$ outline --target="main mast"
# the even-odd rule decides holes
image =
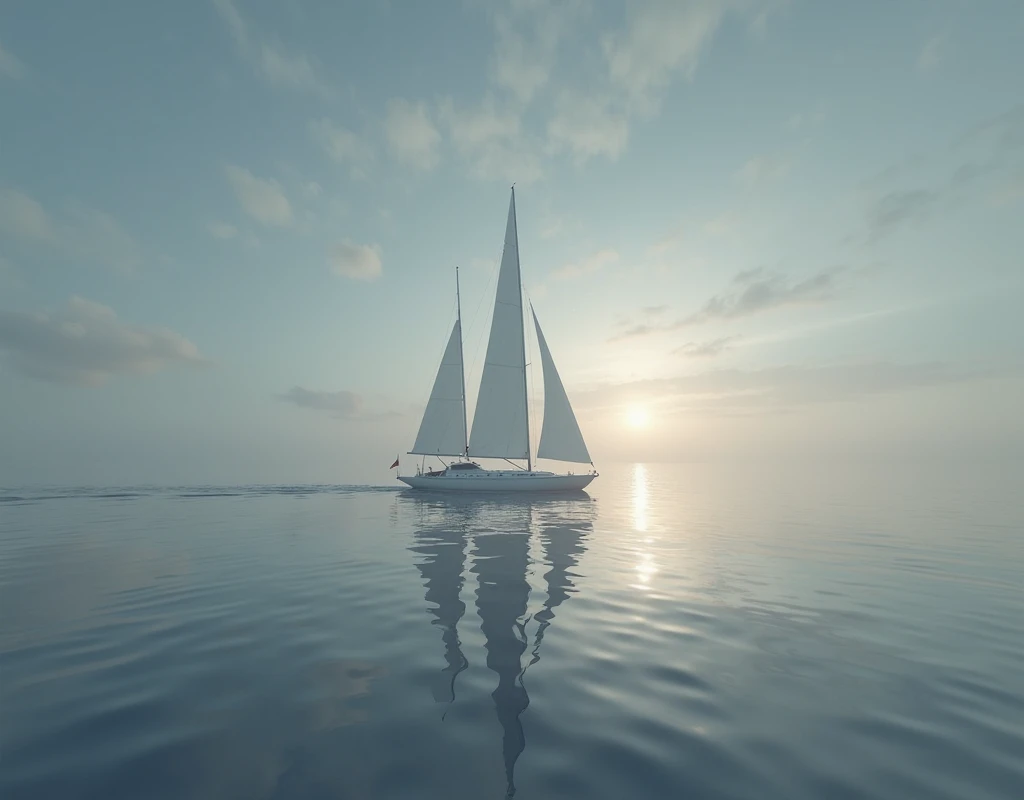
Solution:
[[[463,346],[463,333],[461,323],[461,304],[459,283],[458,266],[456,266],[457,308],[457,321],[459,329],[459,355],[462,391],[462,399],[464,423],[463,427],[464,433],[464,444],[463,455],[468,458],[468,438],[469,434],[467,422],[467,411]]]
[[[525,367],[526,363],[525,342],[525,324],[523,330],[523,335],[520,342],[521,346],[524,366],[523,383],[524,408],[526,409],[526,439],[527,451],[526,455],[528,472],[532,471],[531,451],[529,429],[529,405]],[[522,306],[522,288],[517,221],[515,210],[514,191],[514,183],[511,192],[513,230],[515,243],[516,269],[517,282],[520,301],[521,314],[524,310]]]

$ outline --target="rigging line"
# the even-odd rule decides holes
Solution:
[[[529,370],[530,400],[530,407],[527,412],[531,419],[531,430],[537,431],[538,445],[538,450],[541,430],[537,423],[536,383],[535,385],[533,366],[533,350],[531,347],[530,352],[530,359],[527,363]],[[526,328],[527,343],[527,347],[530,348],[530,343],[534,340],[530,338],[533,327],[529,322],[523,321]],[[527,304],[530,308],[530,318],[532,321],[532,301],[529,296],[528,292],[524,286],[523,291],[526,298]],[[523,310],[525,315],[526,310],[525,306]],[[537,346],[539,353],[539,343]]]

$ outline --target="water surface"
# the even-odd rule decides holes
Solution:
[[[0,491],[0,795],[4,798],[500,798],[514,792],[517,798],[1021,798],[1024,785],[1024,518],[1020,474],[906,470],[772,470],[632,465],[609,468],[582,497],[503,501],[422,495],[389,487],[300,487],[13,489]]]

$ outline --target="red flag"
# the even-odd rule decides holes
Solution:
[[[396,459],[393,464],[388,469],[392,469],[399,466],[399,460],[396,456]]]

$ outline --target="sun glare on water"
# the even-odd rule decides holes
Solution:
[[[646,428],[650,422],[650,415],[646,408],[639,406],[635,406],[628,409],[626,419],[629,427],[636,429]]]

